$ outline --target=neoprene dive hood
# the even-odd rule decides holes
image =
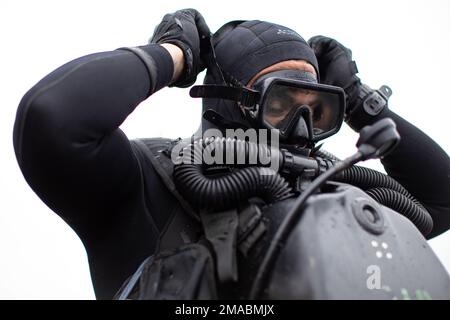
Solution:
[[[214,68],[209,67],[203,84],[227,85],[231,87],[243,87],[260,71],[274,64],[288,60],[305,60],[314,66],[317,74],[319,74],[318,63],[314,53],[305,40],[296,32],[286,27],[276,24],[257,20],[249,21],[236,20],[229,22],[223,26],[213,35],[212,40],[214,63],[220,70],[219,74]],[[243,128],[251,128],[256,126],[254,122],[243,114],[235,101],[218,98],[203,98],[203,112],[212,110],[219,114],[227,121]],[[202,122],[202,133],[211,128],[216,128],[217,125],[204,118]]]

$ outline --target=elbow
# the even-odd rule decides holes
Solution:
[[[50,146],[60,145],[64,137],[63,123],[55,120],[58,118],[56,111],[57,109],[54,102],[48,99],[48,95],[33,88],[26,93],[20,102],[17,110],[13,133],[13,143],[16,156],[18,163],[22,167],[23,163],[27,158],[37,156]]]

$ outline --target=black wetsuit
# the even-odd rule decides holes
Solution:
[[[157,248],[160,235],[173,216],[175,200],[162,183],[152,166],[133,150],[128,139],[119,127],[136,106],[153,92],[167,86],[173,72],[172,59],[166,50],[156,45],[141,46],[153,59],[155,70],[149,70],[140,58],[131,52],[120,50],[89,55],[65,64],[44,78],[25,95],[19,105],[14,130],[14,146],[19,165],[29,185],[49,207],[66,221],[80,237],[87,251],[96,297],[102,299],[111,298],[126,278],[132,274],[141,262]],[[450,225],[450,162],[446,153],[433,141],[418,129],[386,108],[378,117],[391,117],[396,123],[402,139],[395,151],[382,161],[387,172],[401,183],[424,204],[434,219],[433,236],[446,231]]]

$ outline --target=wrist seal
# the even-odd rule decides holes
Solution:
[[[149,89],[146,97],[166,86],[170,83],[173,73],[173,62],[169,52],[158,44],[150,44],[145,46],[133,47],[123,47],[116,49],[131,52],[141,60],[145,67],[149,77]]]

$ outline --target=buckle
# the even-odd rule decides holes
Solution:
[[[378,90],[372,91],[369,95],[365,97],[363,104],[363,108],[365,112],[369,115],[374,116],[378,115],[384,108],[387,104],[389,98],[392,94],[392,91],[389,86],[383,85]]]

